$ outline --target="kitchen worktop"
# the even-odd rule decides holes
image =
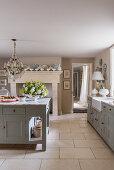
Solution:
[[[103,103],[105,103],[113,107],[114,107],[114,101],[103,101]]]
[[[21,101],[13,102],[0,102],[0,105],[47,105],[47,104],[50,100],[50,98],[41,98],[36,101],[29,101],[19,102]]]
[[[98,111],[102,111],[102,102],[103,102],[111,106],[114,106],[114,98],[112,97],[92,97],[92,107],[98,110]]]

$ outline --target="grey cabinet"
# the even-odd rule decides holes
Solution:
[[[87,119],[90,124],[93,124],[94,118],[92,106],[92,98],[90,97],[88,97],[88,107],[87,111],[88,115],[87,113]]]
[[[106,123],[107,122],[106,118],[107,120],[106,116],[107,118],[107,113],[103,112],[101,112],[100,123],[100,131],[99,132],[102,138],[106,141],[107,136],[106,129]]]
[[[0,143],[3,143],[3,133],[4,129],[3,124],[3,117],[4,116],[0,115]]]
[[[3,115],[1,116],[0,114],[0,143],[6,143],[10,144],[17,143],[15,144],[25,143],[25,116],[21,115]]]
[[[9,144],[14,143],[18,144],[23,143],[25,143],[25,116],[23,115],[4,115],[3,117],[4,121],[3,119],[4,125],[4,142]]]
[[[50,106],[49,108],[50,99],[46,98],[48,99],[43,99],[38,103],[34,103],[34,101],[32,105],[32,102],[28,104],[28,103],[23,104],[21,103],[17,103],[16,105],[12,103],[11,106],[9,103],[5,105],[5,104],[0,103],[0,144],[42,144],[42,150],[46,150],[46,135],[48,130],[49,124],[49,116]],[[39,118],[41,121],[41,127],[40,131],[37,131],[36,134],[41,133],[41,136],[35,135],[35,131],[34,128],[37,127]]]
[[[114,150],[114,108],[104,103],[103,102],[102,109],[103,107],[102,113],[104,117],[104,123],[105,129],[104,127],[105,135],[103,136],[109,146]]]
[[[88,110],[87,119],[88,121],[95,129],[101,136],[105,141],[112,149],[114,152],[114,107],[109,105],[105,103],[102,103],[102,111],[100,112],[97,110],[93,108],[92,107],[92,98],[90,97],[88,97]]]

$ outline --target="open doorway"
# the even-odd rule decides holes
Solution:
[[[86,113],[87,111],[87,96],[91,94],[92,86],[92,82],[91,78],[92,74],[92,65],[90,62],[89,64],[83,63],[85,64],[81,63],[73,63],[72,66],[72,92],[73,96],[72,97],[73,109],[73,113]]]

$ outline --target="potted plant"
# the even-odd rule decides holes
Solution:
[[[22,89],[21,87],[20,92],[22,95],[23,96],[24,96],[30,99],[30,100],[34,100],[40,97],[46,97],[48,95],[48,91],[46,87],[45,83],[44,83],[40,81],[26,81],[24,85],[23,83]]]

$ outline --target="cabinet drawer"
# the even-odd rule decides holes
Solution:
[[[108,112],[108,106],[107,105],[103,103],[102,108],[102,110],[107,110]]]
[[[112,114],[114,114],[114,108],[113,108],[109,106],[108,107],[108,112]]]
[[[103,103],[103,105],[102,109],[109,112],[110,113],[114,113],[114,108],[107,104]]]
[[[0,116],[2,113],[2,107],[0,107]]]
[[[3,108],[3,114],[8,114],[6,115],[11,114],[25,114],[25,108],[20,108],[14,107],[11,107],[7,108]]]
[[[36,106],[27,106],[26,109],[26,113],[29,114],[38,114],[42,112],[42,106],[38,105]]]

